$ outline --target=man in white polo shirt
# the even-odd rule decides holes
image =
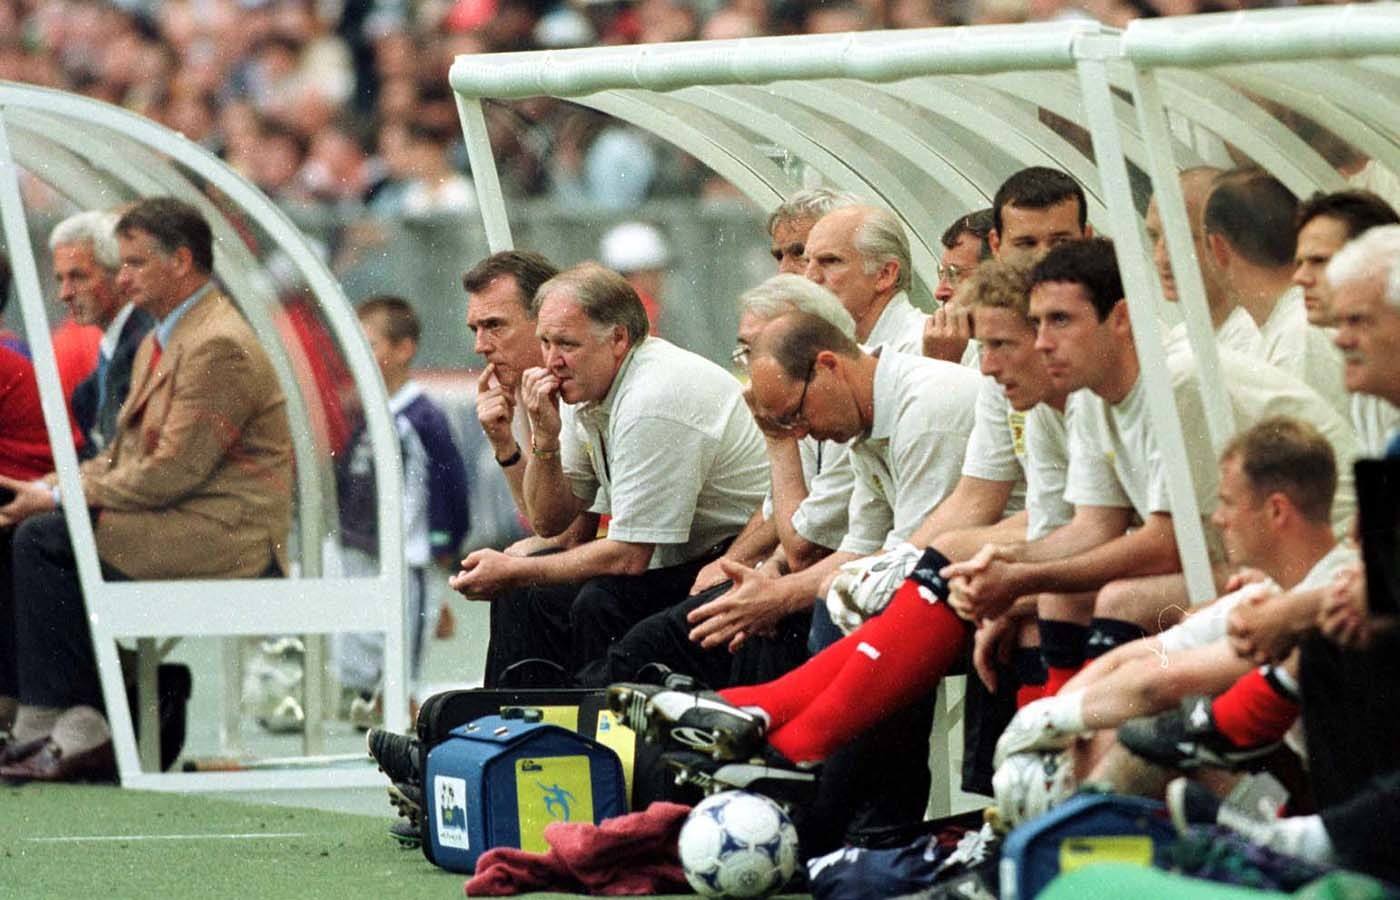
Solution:
[[[1052,379],[1076,393],[1070,398],[1071,444],[1065,498],[1076,505],[1075,520],[1042,541],[1021,545],[987,546],[972,560],[945,569],[968,609],[981,618],[998,616],[1018,597],[1037,592],[1098,591],[1087,646],[1091,658],[1158,627],[1170,608],[1185,608],[1186,602],[1172,521],[1166,469],[1147,415],[1145,391],[1111,242],[1092,239],[1059,247],[1036,265],[1031,276],[1031,312]],[[1222,348],[1222,375],[1239,428],[1273,415],[1291,415],[1314,423],[1334,447],[1343,473],[1333,508],[1333,524],[1344,529],[1355,507],[1349,474],[1357,449],[1351,426],[1304,384]],[[1180,350],[1167,356],[1199,510],[1206,516],[1215,508],[1216,452],[1209,442],[1194,359]],[[1134,513],[1141,519],[1141,527],[1131,528]],[[1135,581],[1168,574],[1172,579]]]
[[[1200,270],[1212,326],[1219,344],[1245,354],[1264,358],[1263,340],[1258,327],[1245,308],[1239,305],[1216,267],[1204,266]],[[1205,260],[1207,251],[1202,220],[1203,209],[1215,179],[1222,171],[1212,167],[1202,166],[1184,170],[1180,177],[1180,185],[1197,261]],[[1179,295],[1167,248],[1158,202],[1155,195],[1149,203],[1145,219],[1146,232],[1154,247],[1154,259],[1165,299],[1173,304],[1179,302]],[[1165,342],[1169,345],[1188,339],[1184,320],[1168,331]]]
[[[1330,506],[1338,477],[1333,449],[1315,428],[1296,419],[1276,418],[1262,421],[1236,437],[1221,456],[1219,503],[1213,517],[1220,530],[1232,566],[1251,566],[1268,576],[1268,581],[1251,583],[1205,606],[1162,634],[1127,643],[1098,659],[1072,679],[1061,693],[1023,708],[998,744],[999,758],[1028,749],[1063,746],[1077,733],[1115,728],[1132,718],[1170,709],[1190,694],[1219,694],[1252,668],[1252,661],[1240,658],[1227,640],[1227,621],[1238,606],[1273,608],[1298,629],[1315,622],[1322,592],[1340,569],[1357,559],[1355,551],[1338,543],[1330,518]],[[1105,730],[1092,757],[1113,744],[1113,734]]]
[[[1296,198],[1279,180],[1261,170],[1235,170],[1216,177],[1202,214],[1206,246],[1204,267],[1210,268],[1257,323],[1263,340],[1263,358],[1311,387],[1345,418],[1350,415],[1348,398],[1342,383],[1340,356],[1326,333],[1308,322],[1302,291],[1291,283],[1294,267]]]
[[[545,538],[561,533],[582,514],[611,515],[608,536],[547,556],[515,557],[486,549],[468,555],[450,585],[472,599],[492,599],[492,632],[487,661],[487,686],[497,685],[506,667],[525,658],[545,658],[570,671],[599,656],[636,621],[686,596],[699,568],[720,554],[762,498],[768,480],[761,439],[741,395],[740,384],[720,367],[648,334],[648,324],[639,297],[619,275],[590,263],[565,271],[540,287],[534,302],[546,366],[525,371],[521,384],[534,442],[522,487],[532,528]]]

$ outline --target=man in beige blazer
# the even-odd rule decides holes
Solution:
[[[93,517],[98,554],[106,580],[250,577],[285,573],[293,485],[290,439],[284,398],[271,364],[245,320],[212,282],[212,235],[198,210],[173,198],[148,198],[130,208],[116,225],[122,265],[117,284],[136,306],[152,315],[157,323],[135,355],[130,393],[120,412],[112,444],[81,467],[83,499]],[[54,476],[34,482],[0,481],[17,496],[0,510],[0,524],[18,524],[13,543],[15,591],[10,621],[0,614],[0,628],[11,627],[15,645],[12,685],[0,670],[0,705],[7,694],[18,703],[9,744],[0,750],[0,777],[57,780],[111,770],[111,748],[104,724],[93,708],[101,708],[101,689],[78,578]]]

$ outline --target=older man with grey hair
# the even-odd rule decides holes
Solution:
[[[611,517],[607,537],[586,541],[554,555],[519,557],[483,549],[468,555],[450,585],[470,598],[493,601],[485,684],[497,685],[508,666],[527,658],[543,658],[571,671],[600,656],[637,621],[685,597],[700,567],[722,553],[761,500],[768,481],[761,440],[734,376],[695,354],[648,335],[647,316],[635,291],[617,274],[593,263],[562,272],[539,287],[534,302],[545,365],[524,372],[521,391],[531,426],[532,453],[526,464],[523,494],[531,525],[542,537],[557,535],[582,515]]]
[[[814,224],[824,216],[838,208],[861,205],[861,200],[856,194],[819,187],[801,190],[791,196],[769,214],[766,227],[771,241],[770,250],[780,274],[804,274],[807,264],[806,239]]]
[[[595,661],[578,673],[585,684],[597,686],[634,678],[648,664],[659,663],[716,687],[776,677],[805,659],[810,610],[802,607],[789,615],[772,606],[776,596],[743,594],[748,613],[758,622],[778,614],[773,626],[733,641],[734,655],[725,647],[706,648],[690,639],[694,611],[731,602],[732,573],[754,567],[775,577],[799,573],[833,553],[847,533],[847,509],[854,481],[844,444],[799,435],[793,428],[772,421],[753,405],[751,392],[744,393],[766,442],[772,491],[727,552],[700,572],[688,600],[640,622],[600,660]],[[740,322],[735,360],[746,368],[752,343],[769,323],[788,314],[803,313],[823,320],[847,338],[854,341],[855,323],[833,294],[800,276],[780,273],[740,296]]]
[[[886,210],[871,206],[839,207],[814,224],[806,240],[806,277],[834,293],[855,320],[857,341],[869,347],[888,346],[901,352],[920,353],[926,316],[910,303],[907,292],[911,283],[911,260],[908,236],[897,218]]]
[[[1344,382],[1349,392],[1374,396],[1400,406],[1400,224],[1371,228],[1339,250],[1327,266],[1326,274],[1332,290],[1333,308],[1337,325],[1336,344],[1345,357]],[[1400,429],[1395,429],[1386,439],[1385,456],[1400,457]],[[1368,447],[1373,453],[1380,448]]]
[[[85,440],[79,456],[89,459],[107,445],[115,432],[117,415],[130,387],[132,360],[141,341],[154,324],[151,316],[125,300],[115,281],[120,264],[115,228],[118,217],[112,212],[85,210],[62,221],[51,232],[49,241],[60,302],[67,306],[78,325],[94,325],[103,329],[96,369],[75,388],[72,400],[73,415]]]

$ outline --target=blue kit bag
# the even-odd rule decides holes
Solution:
[[[448,737],[428,751],[424,779],[424,854],[432,863],[454,872],[472,873],[481,854],[495,847],[513,847],[535,852],[548,851],[542,832],[552,822],[591,822],[595,824],[627,812],[625,779],[617,753],[599,743],[567,729],[540,721],[538,711],[515,709],[506,716],[486,716],[451,730]]]
[[[1130,863],[1147,866],[1166,861],[1169,848],[1178,839],[1163,803],[1143,798],[1109,794],[1078,794],[1052,810],[1010,831],[1002,847],[1000,886],[1002,900],[1031,900],[1058,875],[1100,862]]]

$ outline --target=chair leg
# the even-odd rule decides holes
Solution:
[[[157,773],[161,771],[161,740],[159,714],[158,672],[160,661],[160,654],[155,640],[150,638],[138,638],[137,643],[138,687],[137,692],[139,725],[138,754],[142,771],[148,773]]]

